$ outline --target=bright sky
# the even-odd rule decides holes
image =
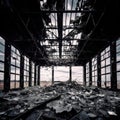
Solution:
[[[62,67],[61,67],[58,66],[54,68],[54,80],[57,81],[65,81],[69,80],[69,67],[64,66]],[[83,68],[80,66],[76,67],[72,67],[72,80],[81,81],[82,83],[83,79]],[[50,80],[51,82],[52,78],[52,72],[51,67],[41,67],[41,82],[42,80],[45,81],[49,81]]]

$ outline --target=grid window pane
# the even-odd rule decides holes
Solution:
[[[120,72],[117,72],[117,88],[120,89]]]
[[[110,46],[108,46],[101,54],[101,79],[102,87],[111,87],[110,84],[110,76],[111,72],[110,65]]]
[[[24,58],[24,87],[28,87],[29,83],[29,57],[28,59],[25,55]]]
[[[93,86],[97,86],[97,56],[93,58],[92,61],[92,84]]]
[[[117,70],[117,88],[120,89],[120,37],[116,42],[116,53],[117,51],[116,55],[116,59],[117,63],[116,62]]]
[[[40,70],[41,70],[40,73],[40,78],[41,76],[40,81],[40,85],[43,86],[48,86],[52,84],[52,68],[50,67],[41,67]]]
[[[1,36],[0,38],[0,90],[3,90],[4,88],[4,65],[5,51],[5,41]]]
[[[11,75],[10,88],[12,89],[21,87],[20,86],[20,54],[18,50],[13,46],[11,46]]]

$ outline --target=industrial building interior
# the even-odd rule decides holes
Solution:
[[[0,120],[120,120],[120,43],[120,13],[119,15],[120,7],[120,0],[48,0],[0,0]],[[50,69],[51,78],[49,80],[49,84],[42,85],[41,73],[43,68]],[[60,68],[63,70],[69,70],[63,73],[68,75],[67,80],[65,76],[59,79],[55,79],[56,71],[55,67]],[[78,67],[78,74],[82,76],[81,80],[77,76],[77,81],[73,80],[74,70],[73,72],[74,67]],[[46,79],[49,77],[46,74]]]

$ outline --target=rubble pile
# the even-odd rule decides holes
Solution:
[[[20,114],[20,113],[24,113],[25,111],[30,110],[38,105],[43,102],[49,99],[58,95],[62,96],[59,99],[55,100],[54,99],[43,107],[35,110],[25,118],[23,119],[29,120],[33,120],[33,116],[35,120],[119,120],[120,118],[120,96],[119,92],[112,91],[108,90],[104,90],[96,87],[90,87],[82,86],[78,84],[75,82],[70,82],[72,83],[67,82],[63,83],[64,82],[61,82],[48,87],[46,87],[40,88],[39,86],[27,88],[23,90],[19,91],[12,91],[6,94],[2,93],[0,95],[0,119],[3,120],[14,117]]]

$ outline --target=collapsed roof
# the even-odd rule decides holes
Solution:
[[[112,1],[113,0],[0,0],[0,16],[1,14],[0,23],[0,35],[8,42],[12,43],[15,47],[19,49],[21,53],[27,56],[31,59],[38,64],[43,65],[84,65],[86,62],[97,54],[103,49],[120,36],[119,27],[120,29],[120,14],[117,13],[120,11],[120,1],[116,0]]]

